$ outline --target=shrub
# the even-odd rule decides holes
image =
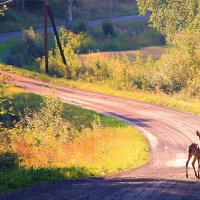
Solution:
[[[74,23],[73,28],[73,32],[77,34],[82,32],[86,32],[86,25],[85,21],[76,21],[78,22]]]
[[[63,103],[55,97],[49,97],[44,100],[44,102],[41,106],[39,111],[27,111],[23,119],[19,122],[14,131],[12,136],[12,140],[17,143],[22,141],[31,146],[36,148],[41,147],[48,149],[63,143],[70,140],[74,138],[75,132],[69,122],[62,118],[63,107]]]
[[[102,29],[105,36],[111,35],[109,36],[114,36],[114,27],[112,23],[106,21],[102,23]]]
[[[74,78],[76,76],[76,72],[79,67],[81,64],[79,60],[78,59],[78,54],[81,46],[81,44],[83,49],[86,48],[87,44],[87,39],[85,39],[85,35],[84,33],[76,34],[70,31],[64,30],[66,29],[61,29],[60,32],[60,37],[61,43],[63,50],[67,63],[67,65],[63,64],[63,61],[58,47],[56,44],[56,47],[50,51],[49,52],[49,73],[50,75],[54,75],[58,77],[64,77],[70,79]],[[41,69],[44,70],[44,58],[41,63]]]
[[[14,168],[18,168],[21,161],[18,157],[17,154],[9,152],[3,152],[5,153],[0,153],[0,171],[4,171],[9,170]]]
[[[23,40],[20,40],[12,45],[7,53],[7,54],[5,57],[5,61],[8,65],[9,64],[21,67],[21,66],[33,63],[35,59],[35,58],[40,57],[43,55],[44,55],[44,49],[42,41],[42,36],[41,36],[33,31],[33,28],[31,28],[27,30],[24,30],[24,35]]]
[[[198,91],[198,87],[195,87],[196,83],[198,85],[196,77],[199,73],[200,69],[199,49],[200,45],[199,41],[200,39],[200,34],[189,31],[183,31],[176,34],[171,44],[169,51],[160,58],[158,62],[158,83],[160,87],[163,91],[168,93],[177,92],[188,89],[192,87],[191,86],[196,88],[194,91]],[[190,89],[191,93],[195,94],[191,89]]]

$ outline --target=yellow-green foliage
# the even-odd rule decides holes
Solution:
[[[57,77],[74,78],[76,75],[77,68],[81,65],[80,61],[78,59],[78,53],[81,45],[84,45],[86,38],[84,34],[82,33],[76,34],[72,32],[68,31],[64,29],[60,29],[60,38],[63,51],[67,62],[67,66],[64,64],[61,56],[60,51],[57,45],[56,46],[53,50],[49,51],[49,73],[52,75],[56,75]],[[44,58],[41,63],[41,67],[44,72]]]
[[[29,167],[33,167],[37,168],[44,167],[71,167],[69,166],[84,167],[89,169],[93,169],[97,174],[115,172],[122,170],[134,168],[142,165],[149,160],[149,151],[148,146],[145,139],[139,132],[134,129],[129,127],[119,128],[100,128],[95,130],[85,129],[81,134],[81,135],[74,140],[70,142],[69,141],[58,145],[58,143],[54,141],[51,141],[52,144],[55,143],[51,148],[46,148],[46,146],[30,146],[24,141],[17,142],[13,143],[14,152],[16,152],[23,160],[22,165]]]
[[[199,58],[200,36],[198,33],[194,33],[190,31],[185,31],[176,34],[167,52],[161,56],[161,58],[155,61],[150,57],[145,59],[138,55],[133,62],[129,60],[126,54],[117,54],[109,58],[97,53],[88,55],[83,57],[83,66],[78,71],[77,78],[86,81],[99,83],[100,82],[106,83],[112,87],[123,90],[133,90],[137,89],[141,90],[157,92],[162,92],[169,94],[184,92],[189,98],[192,97],[199,98],[200,91],[199,90],[200,59]]]
[[[186,30],[176,34],[171,44],[171,48],[169,49],[168,53],[164,54],[157,62],[159,75],[158,73],[159,82],[158,82],[161,88],[165,91],[170,92],[174,92],[181,91],[185,93],[189,98],[193,96],[199,98],[200,90],[200,56],[199,58],[200,52],[199,48],[200,46],[200,34]]]

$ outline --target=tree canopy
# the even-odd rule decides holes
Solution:
[[[0,8],[0,15],[4,15],[4,12],[8,9],[6,5],[5,4],[1,7],[3,8]]]
[[[137,0],[137,2],[140,14],[152,13],[151,14],[150,19],[149,21],[152,26],[168,37],[172,36],[176,31],[182,30],[187,28],[192,29],[196,29],[194,30],[200,31],[200,0]]]

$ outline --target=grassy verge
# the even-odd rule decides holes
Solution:
[[[61,85],[71,87],[78,88],[90,91],[94,91],[98,92],[112,95],[126,98],[145,102],[168,107],[186,112],[192,113],[198,115],[200,115],[200,111],[199,100],[195,99],[190,99],[185,100],[177,94],[177,95],[170,96],[163,93],[156,93],[141,91],[126,91],[116,90],[109,87],[108,85],[104,84],[87,83],[82,81],[76,81],[68,80],[61,78],[55,78],[48,76],[48,75],[35,72],[32,72],[28,70],[17,68],[11,66],[9,67],[4,65],[0,65],[0,70],[4,70],[12,72],[17,74],[35,79],[44,81],[57,85]]]
[[[28,136],[25,136],[26,139],[22,141],[13,139],[12,135],[16,130],[12,128],[0,128],[0,139],[1,143],[0,152],[0,193],[8,192],[17,189],[35,185],[41,183],[47,183],[65,179],[80,178],[103,175],[110,173],[115,173],[124,170],[135,168],[144,164],[149,160],[150,156],[147,141],[138,130],[120,121],[113,118],[109,118],[92,111],[68,104],[64,104],[62,117],[71,123],[75,129],[80,129],[81,126],[85,128],[81,131],[79,137],[62,145],[54,144],[51,148],[29,145],[25,142]],[[26,108],[39,110],[40,106],[44,99],[41,97],[13,87],[0,88],[0,101],[3,96],[3,103],[0,107],[5,111],[0,114],[0,120],[9,118],[12,121],[19,120],[17,116],[19,112],[23,113]],[[100,118],[101,127],[94,126],[94,120]],[[3,140],[11,133],[9,147],[7,144],[8,140]],[[19,166],[14,163],[16,157],[21,160]],[[7,107],[12,107],[12,113],[6,112]],[[5,155],[5,152],[13,152],[11,153]]]
[[[17,10],[18,9],[9,8],[7,12],[6,12],[4,17],[0,16],[0,21],[1,25],[0,29],[0,33],[4,33],[16,31],[20,31],[24,29],[26,29],[30,27],[38,28],[42,28],[43,26],[43,20],[42,9],[39,13],[39,11],[34,12]],[[57,25],[63,24],[64,20],[64,19],[56,18],[55,19],[56,26]],[[51,25],[51,24],[48,20],[48,24]]]

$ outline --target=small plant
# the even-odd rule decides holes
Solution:
[[[18,157],[17,154],[10,152],[2,152],[4,153],[0,153],[0,171],[4,171],[16,168],[18,168],[21,161]]]

